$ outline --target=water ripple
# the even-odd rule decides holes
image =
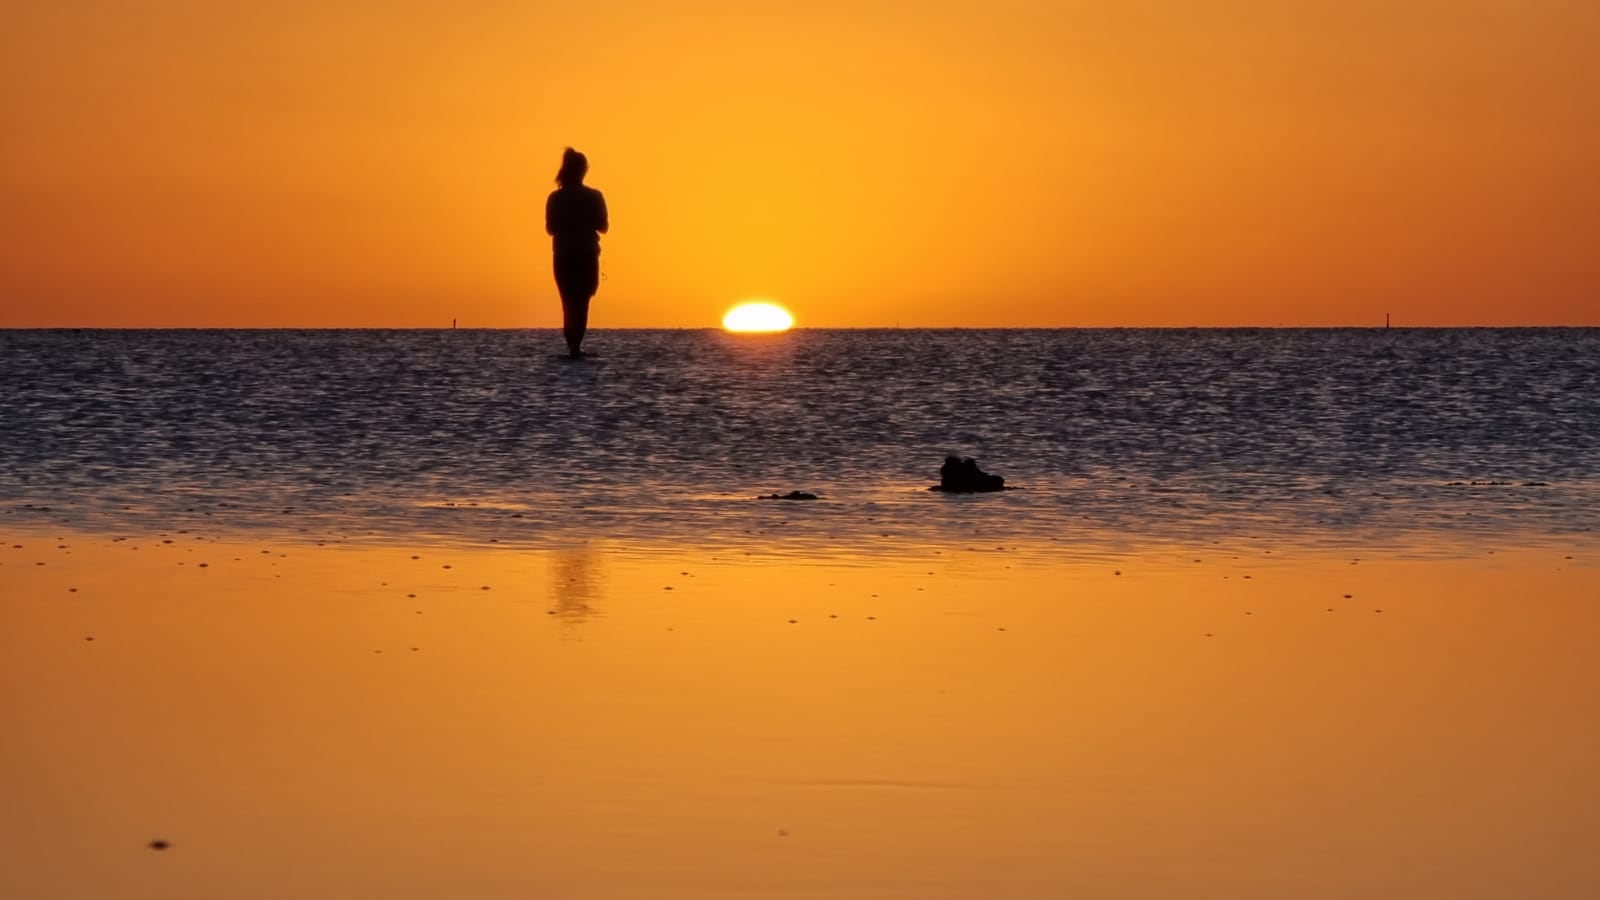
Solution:
[[[604,357],[590,364],[561,361],[552,333],[519,331],[0,331],[0,521],[72,521],[100,529],[201,522],[220,528],[543,542],[571,534],[649,541],[812,546],[907,541],[958,544],[973,537],[1032,540],[1297,535],[1334,543],[1359,532],[1565,535],[1600,526],[1600,334],[1592,329],[1394,330],[801,331],[756,338],[709,331],[610,331],[592,338]],[[945,497],[926,492],[945,453],[974,456],[1024,489],[986,497]],[[756,495],[800,489],[823,495],[813,504],[753,500]]]

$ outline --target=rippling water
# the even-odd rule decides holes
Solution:
[[[1055,541],[1064,545],[1207,539],[1358,542],[1380,535],[1444,538],[1515,534],[1532,541],[1600,527],[1600,329],[1428,330],[1299,330],[801,331],[759,338],[708,331],[597,331],[589,343],[602,357],[577,364],[558,358],[559,336],[543,331],[0,331],[0,521],[57,522],[99,529],[204,527],[387,538],[540,543],[577,538],[755,547],[890,547],[895,543]],[[1022,490],[964,498],[926,492],[945,453],[974,456]],[[800,489],[821,494],[818,502],[758,501],[756,495]]]

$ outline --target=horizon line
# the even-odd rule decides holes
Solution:
[[[1553,329],[1600,329],[1598,322],[1591,324],[1536,324],[1400,325],[1385,324],[1303,325],[1274,324],[1194,325],[1051,325],[1047,326],[985,325],[935,325],[795,326],[782,332],[740,333],[744,337],[767,337],[798,331],[1101,331],[1128,330],[1155,331],[1234,330],[1466,330]],[[444,326],[286,325],[259,326],[255,325],[52,325],[0,326],[0,332],[25,331],[452,331],[518,331],[561,332],[561,326],[460,326],[453,324]],[[665,331],[708,331],[734,334],[719,326],[626,326],[590,328],[590,332]]]

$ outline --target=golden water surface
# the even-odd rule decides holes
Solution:
[[[549,551],[276,543],[176,533],[125,537],[12,532],[0,547],[0,892],[6,898],[1110,898],[1587,897],[1600,895],[1600,731],[1594,722],[1600,675],[1600,554],[1591,547],[1373,558],[1210,548],[1073,560],[1020,551],[922,550],[880,557],[807,559],[681,551],[642,554],[599,543]]]

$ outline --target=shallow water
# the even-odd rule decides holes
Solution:
[[[180,528],[543,545],[597,536],[646,544],[758,544],[773,552],[973,541],[1055,543],[1094,553],[1116,544],[1224,538],[1331,543],[1391,538],[1406,544],[1514,533],[1530,543],[1600,527],[1600,329],[1406,330],[799,331],[760,338],[709,331],[600,331],[589,340],[601,358],[577,364],[558,358],[558,334],[535,331],[0,331],[0,517],[23,525],[61,523],[94,530]],[[971,455],[1021,489],[983,498],[928,494],[944,454]],[[822,495],[815,504],[755,501],[756,495],[801,489]]]
[[[550,332],[0,332],[0,798],[0,897],[97,898],[783,898],[954,900],[973,898],[1590,898],[1600,893],[1600,782],[1592,698],[1600,679],[1600,331],[807,332],[748,339],[711,332],[599,332],[597,363],[565,363]],[[945,452],[975,455],[1022,489],[965,498],[926,491]],[[795,488],[822,494],[814,503],[754,500]]]
[[[1111,563],[1027,560],[966,551],[861,566],[680,552],[639,556],[583,544],[556,551],[452,546],[333,546],[198,537],[0,534],[0,685],[0,896],[49,900],[192,897],[423,900],[813,898],[832,900],[1123,898],[1586,900],[1600,893],[1600,775],[1592,690],[1600,681],[1597,545],[1437,560],[1348,558],[1332,554],[1138,554]]]

